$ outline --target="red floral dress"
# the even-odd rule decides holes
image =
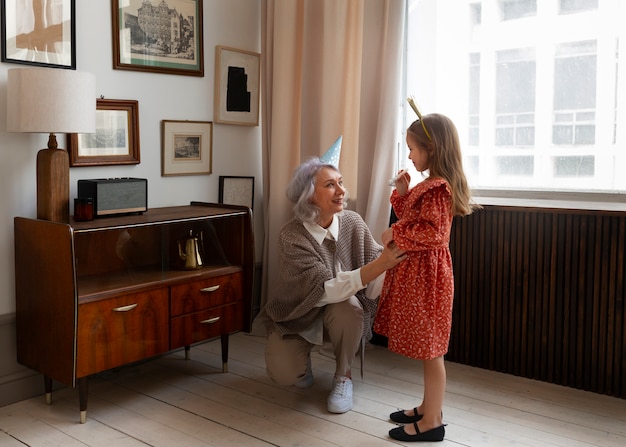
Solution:
[[[392,225],[395,244],[408,253],[408,258],[394,268],[387,271],[374,324],[374,331],[388,338],[388,349],[399,354],[412,358],[426,360],[442,356],[448,351],[451,326],[454,288],[453,272],[449,244],[452,221],[451,208],[451,194],[447,182],[440,178],[429,178],[418,184],[402,197],[394,189],[390,201],[399,220]]]

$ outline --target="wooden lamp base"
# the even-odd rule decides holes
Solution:
[[[48,148],[40,150],[37,155],[37,218],[39,219],[62,222],[69,222],[69,156],[67,151],[62,149],[57,149],[56,137],[51,133],[48,144]]]

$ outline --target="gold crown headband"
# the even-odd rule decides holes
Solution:
[[[419,110],[412,96],[410,96],[407,100],[409,104],[418,117],[420,121],[420,123],[427,137],[432,142],[432,138],[429,133],[424,124],[422,115]]]

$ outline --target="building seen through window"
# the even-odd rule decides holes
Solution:
[[[625,192],[626,188],[626,73],[624,43],[626,16],[626,2],[617,0],[409,0],[407,46],[407,94],[415,97],[423,113],[440,112],[450,116],[457,125],[464,154],[464,166],[472,187],[476,189],[502,189],[595,192]],[[409,164],[405,148],[400,155],[402,164]],[[405,125],[415,118],[408,108]]]

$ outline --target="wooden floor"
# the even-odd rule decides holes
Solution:
[[[409,408],[418,403],[423,390],[420,363],[393,354],[380,347],[371,347],[366,353],[365,379],[361,381],[358,358],[354,370],[354,409],[342,415],[329,414],[325,407],[334,365],[334,361],[316,352],[313,359],[315,386],[305,390],[275,386],[267,377],[264,368],[264,338],[241,333],[231,337],[229,373],[221,373],[220,343],[216,341],[193,347],[189,361],[180,352],[95,376],[90,381],[89,403],[86,424],[79,424],[78,390],[65,388],[54,392],[52,406],[41,396],[0,408],[0,446],[113,446],[117,447],[144,446],[190,447],[195,446],[243,447],[266,446],[342,446],[377,447],[398,444],[388,438],[387,433],[395,425],[388,420],[388,414],[398,408]],[[447,363],[448,384],[444,410],[446,438],[439,446],[562,446],[567,447],[626,446],[626,401],[456,364]]]

